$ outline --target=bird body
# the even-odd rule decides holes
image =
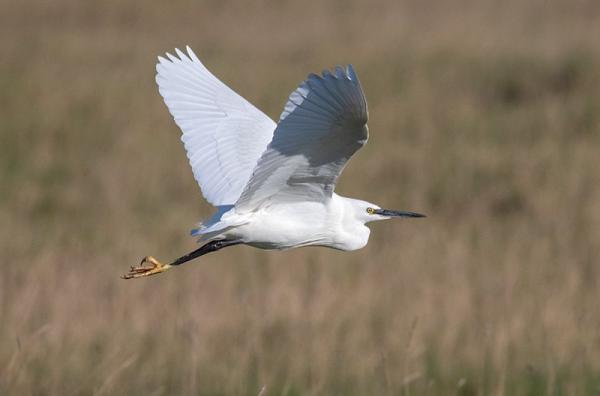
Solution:
[[[237,243],[264,249],[285,249],[307,246],[323,246],[346,251],[360,249],[367,244],[370,233],[367,222],[398,217],[425,217],[417,213],[387,210],[365,201],[340,196],[334,192],[338,178],[352,155],[367,142],[369,133],[367,126],[368,114],[366,98],[353,67],[337,67],[332,71],[325,70],[321,75],[311,74],[291,93],[277,124],[263,113],[216,78],[187,46],[187,55],[176,48],[177,57],[168,53],[159,59],[156,79],[160,92],[182,133],[182,139],[195,177],[205,198],[217,208],[216,213],[191,232],[205,245],[167,265],[147,256],[138,267],[131,267],[126,279],[156,274],[200,256]]]
[[[346,251],[356,250],[365,246],[368,241],[370,229],[364,225],[365,221],[361,216],[369,206],[376,206],[365,202],[339,196],[334,193],[331,198],[325,202],[318,202],[310,201],[268,205],[254,212],[238,214],[235,207],[224,213],[222,217],[209,227],[213,227],[219,231],[208,232],[203,240],[224,239],[241,240],[244,244],[263,249],[278,249],[282,250],[296,247],[311,246],[324,246]],[[197,230],[196,235],[200,235]]]

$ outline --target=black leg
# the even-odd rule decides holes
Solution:
[[[221,249],[226,247],[235,245],[243,243],[241,241],[233,240],[216,240],[207,243],[198,249],[183,256],[173,261],[170,265],[173,266],[177,266],[201,256]]]

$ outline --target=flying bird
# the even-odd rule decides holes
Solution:
[[[138,264],[122,277],[128,279],[158,274],[208,253],[230,246],[241,244],[263,249],[286,249],[307,246],[321,246],[347,251],[358,250],[367,244],[371,232],[366,223],[398,217],[426,217],[419,213],[384,209],[373,203],[338,195],[334,191],[339,176],[352,155],[366,143],[368,138],[368,114],[366,98],[356,73],[351,65],[324,72],[320,75],[311,74],[290,95],[277,123],[220,81],[200,61],[189,46],[186,54],[176,48],[176,56],[169,53],[158,58],[156,79],[159,91],[182,133],[182,139],[195,177],[206,200],[216,207],[216,213],[191,232],[203,246],[165,265],[149,255]]]

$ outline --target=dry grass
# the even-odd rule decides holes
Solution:
[[[304,3],[291,1],[226,4],[222,2],[60,1],[1,1],[0,6],[0,252],[0,394],[21,395],[174,395],[178,394],[349,395],[584,395],[600,393],[599,275],[600,237],[600,5],[593,1],[436,1]],[[346,170],[337,191],[388,206],[428,213],[427,220],[376,223],[368,247],[352,254],[312,248],[280,253],[234,247],[154,279],[124,282],[117,275],[148,253],[168,260],[195,247],[186,230],[210,212],[191,176],[175,126],[155,88],[153,66],[156,54],[189,43],[213,71],[276,119],[288,94],[308,72],[351,61],[358,70],[370,104],[371,141]]]

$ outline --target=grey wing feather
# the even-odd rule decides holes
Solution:
[[[250,179],[235,206],[240,212],[253,210],[268,202],[311,201],[324,201],[331,198],[337,179],[351,156],[365,144],[368,138],[368,129],[366,123],[368,119],[367,103],[360,83],[351,65],[344,69],[337,67],[333,73],[326,71],[320,76],[312,74],[291,94],[281,116],[271,142],[259,160]]]

